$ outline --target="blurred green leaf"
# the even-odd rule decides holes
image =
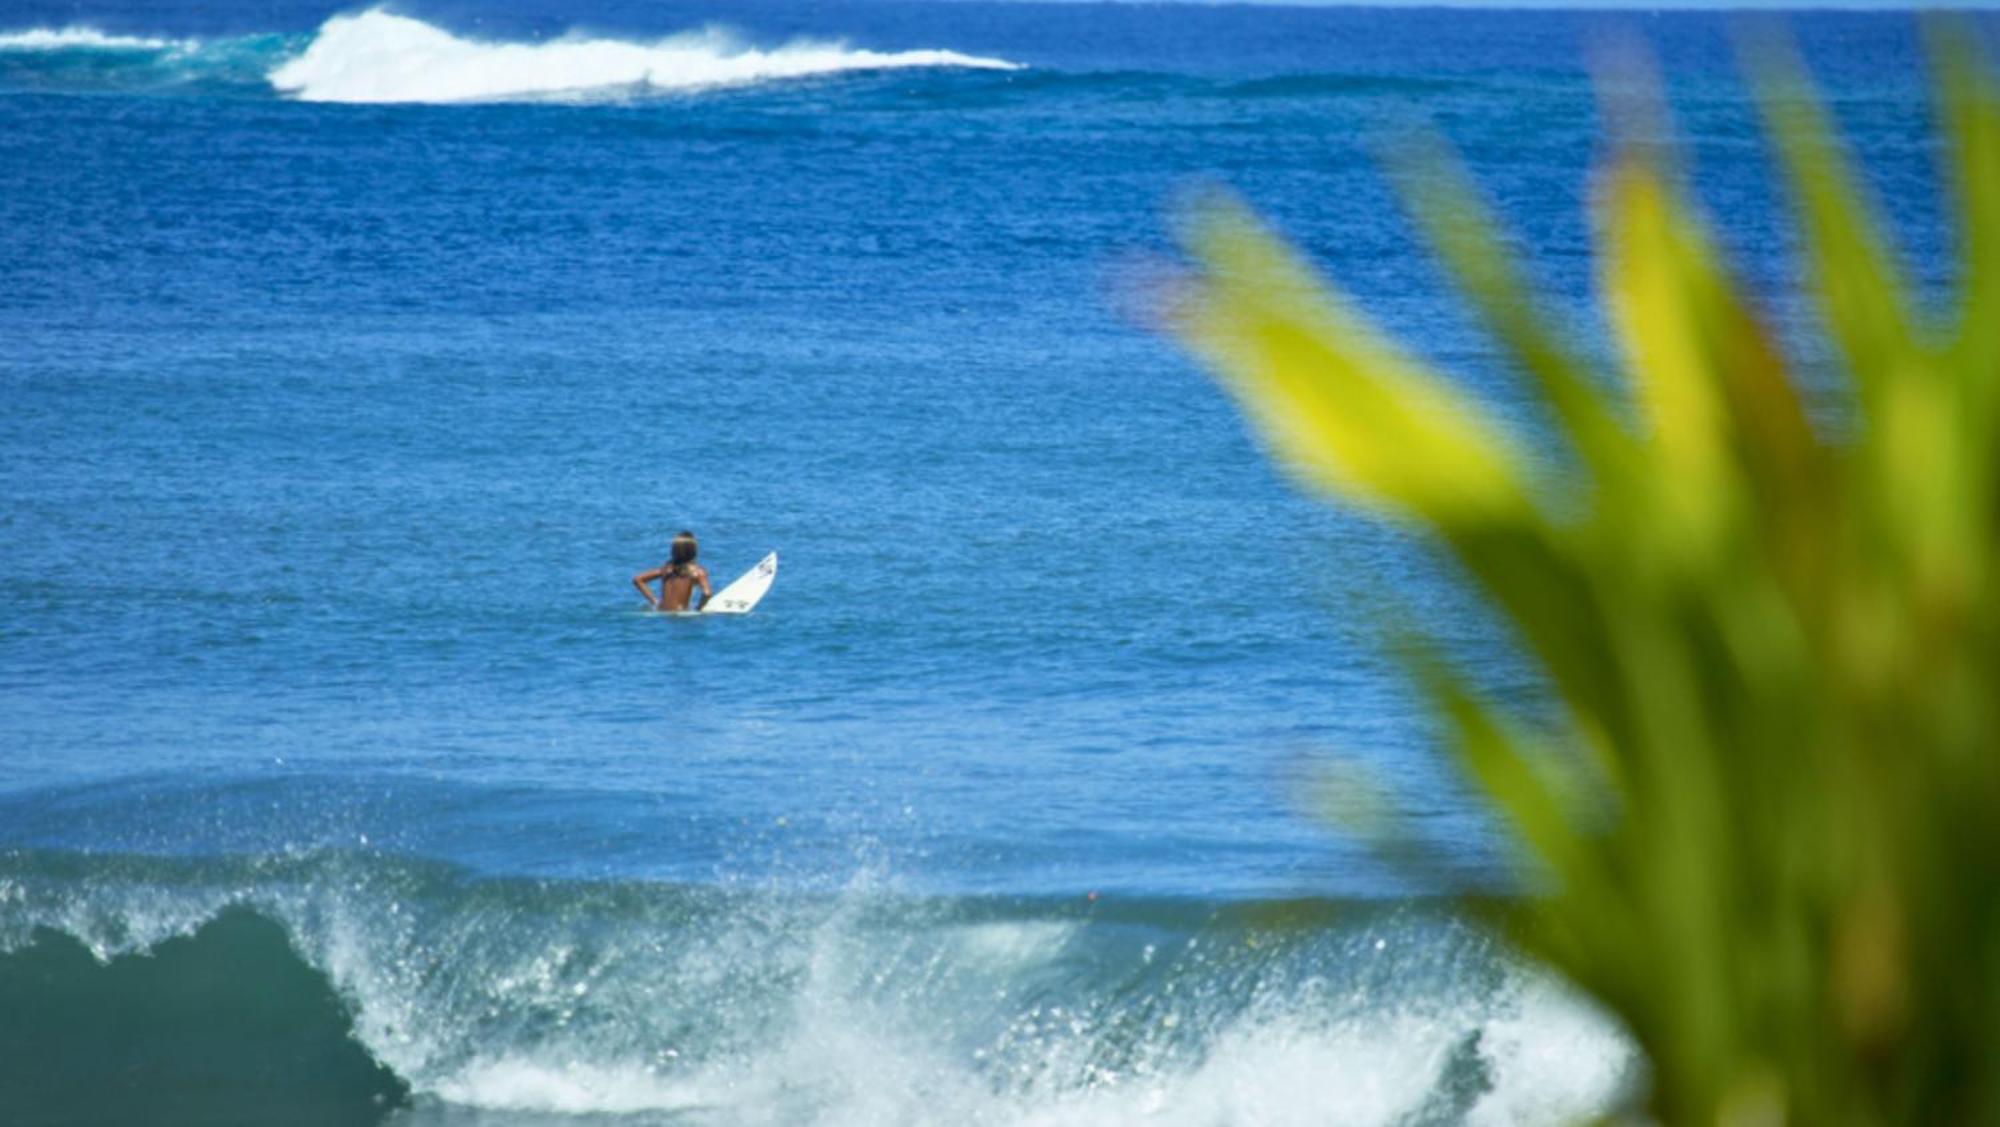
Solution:
[[[1434,647],[1413,638],[1405,656],[1462,765],[1521,843],[1525,895],[1466,904],[1613,1009],[1653,1066],[1642,1112],[1671,1123],[2000,1123],[2000,573],[2000,109],[1967,23],[1929,24],[1959,209],[1964,263],[1955,335],[1931,341],[1789,47],[1767,43],[1753,55],[1767,125],[1793,190],[1811,288],[1853,379],[1848,424],[1821,435],[1808,417],[1790,370],[1669,170],[1659,99],[1630,98],[1612,107],[1628,131],[1600,174],[1597,217],[1602,290],[1621,348],[1631,404],[1620,402],[1549,329],[1471,184],[1436,141],[1399,166],[1414,214],[1485,322],[1547,403],[1585,481],[1559,501],[1537,497],[1512,446],[1487,414],[1374,332],[1348,301],[1228,196],[1198,203],[1184,230],[1196,268],[1171,320],[1304,481],[1428,531],[1515,628],[1561,709],[1530,722],[1482,700]],[[1339,787],[1344,819],[1390,832],[1351,808],[1368,788]]]

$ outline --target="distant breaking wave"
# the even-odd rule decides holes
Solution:
[[[207,40],[114,34],[89,26],[0,30],[0,89],[64,92],[138,92],[210,90],[243,96],[275,93],[303,101],[333,103],[455,103],[521,101],[601,101],[715,89],[843,73],[910,68],[1018,69],[1016,63],[946,50],[875,51],[827,41],[797,41],[774,47],[753,46],[716,27],[650,40],[626,40],[575,33],[535,43],[469,39],[418,19],[373,9],[358,14],[334,17],[310,34],[263,34]]]
[[[58,29],[38,28],[9,32],[0,32],[0,51],[56,51],[65,50],[154,51],[191,48],[197,41],[115,35],[87,26],[71,26]]]
[[[919,67],[1012,69],[1016,64],[943,50],[876,52],[833,43],[799,42],[768,50],[741,45],[724,32],[709,30],[644,43],[573,35],[542,43],[497,43],[465,39],[425,22],[377,10],[327,20],[304,53],[273,70],[268,77],[274,88],[307,101],[362,103],[443,103],[598,95],[625,90],[677,91],[730,86],[851,71]]]

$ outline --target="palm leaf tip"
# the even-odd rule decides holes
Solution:
[[[1236,199],[1211,191],[1188,207],[1181,237],[1197,267],[1168,318],[1172,328],[1220,377],[1285,464],[1313,486],[1396,516],[1452,527],[1513,519],[1530,508],[1517,457],[1481,410],[1392,346],[1351,311],[1352,307]]]

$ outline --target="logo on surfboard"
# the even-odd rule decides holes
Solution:
[[[749,612],[765,596],[774,580],[777,567],[777,552],[772,552],[762,559],[757,565],[717,593],[703,608],[704,613],[740,614]]]

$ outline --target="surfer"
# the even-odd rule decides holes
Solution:
[[[699,586],[703,600],[693,608],[700,611],[712,595],[706,570],[694,562],[698,553],[697,541],[692,531],[682,530],[672,541],[670,559],[660,567],[634,576],[632,583],[655,611],[687,611],[694,587]],[[656,580],[662,585],[658,599],[654,597],[649,585]]]

